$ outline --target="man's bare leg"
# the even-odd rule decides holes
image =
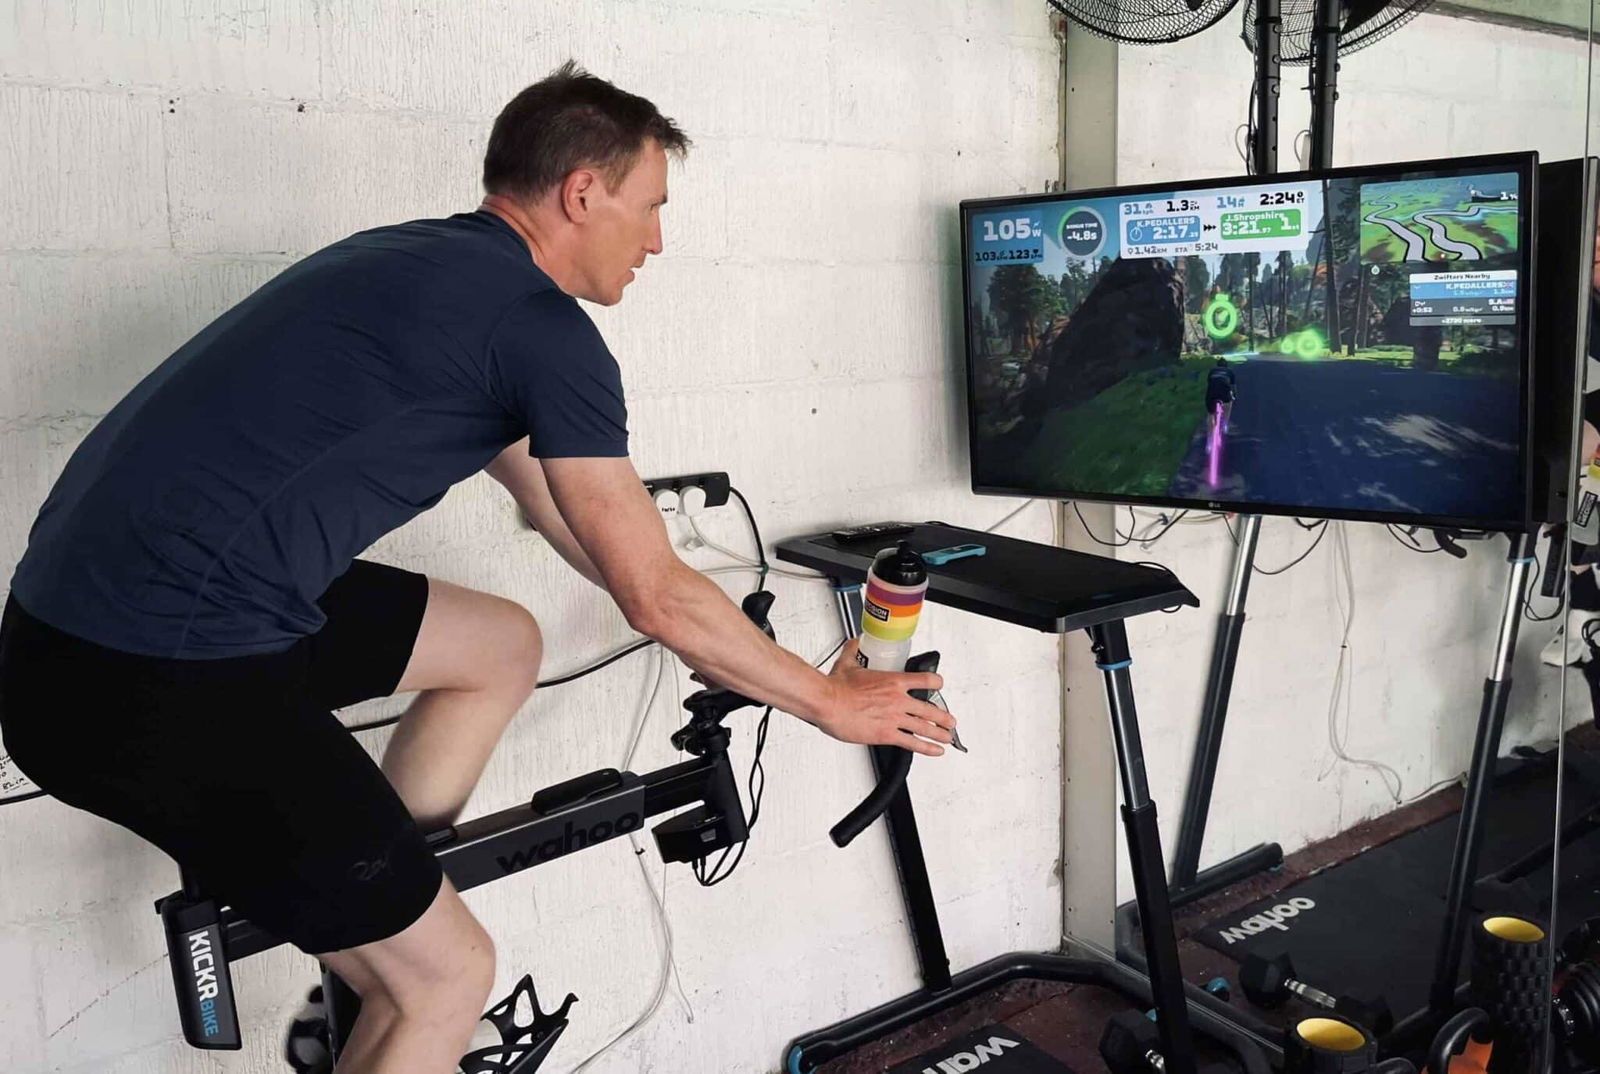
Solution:
[[[454,1074],[493,986],[495,963],[493,944],[446,878],[432,904],[416,922],[395,936],[374,943],[317,956],[361,996],[361,1011],[335,1067],[336,1074]]]
[[[430,578],[428,604],[413,652],[396,692],[420,691],[399,724],[383,756],[382,769],[425,833],[450,824],[459,815],[509,721],[527,700],[536,685],[542,653],[542,639],[533,615],[512,601]]]
[[[387,744],[382,769],[424,833],[444,826],[457,818],[508,723],[533,692],[543,651],[534,617],[514,602],[429,578],[428,603],[411,656],[396,692],[419,692]],[[362,997],[361,1009],[336,1068],[337,1074],[453,1074],[486,1004],[496,971],[492,942],[446,878],[435,901],[420,919],[395,937],[349,950],[321,955],[320,959]]]

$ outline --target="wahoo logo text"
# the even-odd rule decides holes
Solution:
[[[1219,930],[1219,935],[1229,945],[1270,928],[1288,932],[1288,927],[1284,922],[1297,916],[1302,912],[1313,909],[1316,904],[1311,898],[1296,897],[1240,921],[1236,926]]]
[[[587,827],[575,826],[571,820],[567,821],[561,834],[531,844],[508,855],[495,857],[496,862],[507,875],[639,829],[643,823],[643,813],[625,812],[613,819],[603,819]]]
[[[921,1074],[964,1074],[985,1064],[991,1059],[999,1057],[1006,1049],[1021,1047],[1019,1042],[995,1035],[990,1037],[988,1041],[977,1043],[971,1051],[959,1051],[939,1061],[935,1065],[924,1068]]]

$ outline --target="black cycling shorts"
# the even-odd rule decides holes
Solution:
[[[11,758],[39,787],[62,801],[122,825],[159,847],[184,867],[208,894],[310,954],[341,950],[393,936],[418,919],[438,894],[443,874],[411,817],[378,766],[330,710],[394,692],[410,658],[427,602],[428,584],[424,575],[358,560],[320,598],[327,624],[285,652],[214,660],[169,660],[110,650],[56,630],[8,599],[0,625],[0,731]]]

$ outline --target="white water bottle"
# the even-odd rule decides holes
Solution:
[[[904,670],[928,585],[927,572],[922,558],[904,541],[895,548],[884,549],[875,557],[866,582],[857,660],[861,666],[874,670],[899,672]]]

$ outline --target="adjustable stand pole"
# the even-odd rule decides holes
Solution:
[[[1254,141],[1250,147],[1254,174],[1269,175],[1278,172],[1278,105],[1280,93],[1280,56],[1281,0],[1257,0],[1254,47],[1255,54]]]
[[[1317,0],[1316,19],[1312,41],[1311,73],[1311,119],[1310,166],[1313,171],[1331,167],[1338,66],[1337,60],[1343,0]]]
[[[1262,843],[1200,874],[1197,870],[1220,751],[1240,639],[1245,620],[1245,605],[1261,521],[1260,515],[1239,517],[1239,532],[1227,602],[1219,620],[1199,732],[1191,764],[1172,873],[1172,904],[1181,906],[1256,873],[1283,863],[1282,850],[1276,843]],[[1151,923],[1141,914],[1144,929]]]
[[[1485,683],[1473,754],[1459,820],[1446,897],[1446,907],[1430,990],[1429,1009],[1438,1021],[1448,1016],[1454,1010],[1457,979],[1467,931],[1466,907],[1476,875],[1484,831],[1484,811],[1493,778],[1512,681],[1510,673],[1528,575],[1534,564],[1535,533],[1513,534],[1509,576],[1497,642],[1488,678]]]
[[[1141,918],[1147,971],[1158,1022],[1165,1074],[1195,1074],[1194,1046],[1167,887],[1155,805],[1149,795],[1145,764],[1128,669],[1131,663],[1124,624],[1120,619],[1089,628],[1098,667],[1104,674],[1124,801],[1122,810],[1138,908]]]

